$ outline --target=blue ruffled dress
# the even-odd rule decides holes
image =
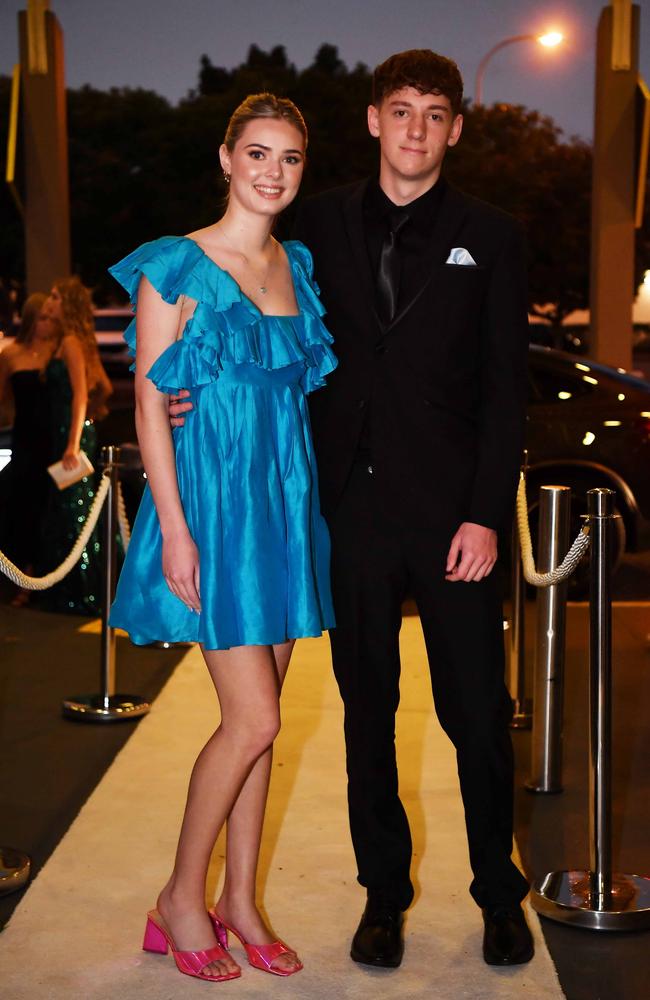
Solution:
[[[192,612],[169,590],[162,575],[162,537],[151,492],[145,488],[111,613],[110,624],[125,629],[137,645],[159,640],[201,642],[207,649],[226,649],[234,646],[277,643],[303,636],[315,636],[334,625],[329,578],[329,535],[321,513],[306,394],[324,385],[326,375],[336,367],[331,338],[320,317],[324,314],[312,276],[312,258],[304,244],[294,241],[283,244],[291,266],[299,316],[266,316],[246,297],[230,274],[217,266],[191,238],[167,236],[143,245],[109,270],[127,290],[135,307],[141,275],[145,275],[167,303],[175,303],[181,293],[197,304],[178,340],[164,351],[147,374],[161,392],[170,393],[189,388],[193,405],[183,427],[173,430],[179,492],[189,530],[199,550],[201,613]],[[124,335],[133,354],[135,346],[135,319]]]

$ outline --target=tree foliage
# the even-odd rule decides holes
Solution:
[[[378,151],[365,126],[372,76],[363,63],[348,70],[334,45],[323,44],[308,67],[298,71],[281,45],[266,52],[252,44],[245,62],[231,70],[213,65],[208,55],[201,56],[196,87],[175,107],[154,92],[116,87],[107,92],[88,87],[68,91],[68,112],[73,255],[74,268],[95,291],[99,302],[116,292],[106,273],[106,267],[143,241],[165,234],[184,233],[209,223],[219,215],[224,195],[217,152],[231,111],[248,93],[266,90],[291,98],[301,107],[309,129],[308,165],[301,196],[376,172]],[[514,214],[524,223],[528,235],[531,309],[549,303],[555,323],[574,309],[588,306],[591,147],[574,138],[567,141],[551,119],[519,106],[467,107],[462,142],[447,155],[446,174],[457,186]],[[21,279],[23,270],[22,225],[7,190],[0,191],[2,220],[0,275]],[[10,81],[0,77],[0,141],[4,148]],[[650,264],[650,245],[647,235],[639,237],[638,278]]]

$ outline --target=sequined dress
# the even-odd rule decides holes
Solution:
[[[316,467],[305,395],[325,384],[325,377],[336,366],[315,286],[310,252],[298,241],[283,244],[290,263],[299,313],[294,316],[265,316],[242,292],[235,280],[187,237],[164,237],[143,246],[109,270],[129,292],[135,306],[141,276],[145,275],[166,302],[175,303],[181,294],[195,303],[193,314],[176,342],[163,352],[147,374],[162,393],[189,388],[194,409],[173,433],[178,487],[187,525],[199,551],[201,614],[194,613],[168,589],[162,574],[162,536],[151,492],[145,488],[111,614],[111,624],[126,629],[136,644],[156,640],[201,642],[209,650],[244,645],[280,643],[290,638],[319,635],[334,624],[329,578],[329,536],[319,505]],[[133,350],[135,343],[135,323],[124,335]]]
[[[94,498],[97,474],[87,477],[61,491],[50,481],[40,572],[45,574],[56,568],[68,555],[86,519]],[[99,527],[93,533],[78,563],[64,579],[39,597],[39,605],[51,611],[96,615],[101,611],[101,560]],[[45,373],[49,410],[50,438],[50,462],[59,461],[67,446],[71,417],[72,392],[65,360],[56,357],[49,364]],[[97,432],[94,424],[87,419],[83,429],[80,445],[95,466],[97,456]]]

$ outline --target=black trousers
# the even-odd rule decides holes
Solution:
[[[337,626],[330,634],[335,675],[344,704],[350,826],[360,882],[370,891],[381,891],[404,910],[414,897],[410,874],[412,847],[407,817],[399,797],[395,749],[395,713],[399,703],[401,602],[408,593],[416,600],[425,637],[436,715],[456,749],[473,878],[470,891],[479,906],[509,904],[521,900],[529,890],[527,882],[511,860],[513,825],[513,755],[508,725],[513,708],[505,686],[502,613],[499,585],[494,572],[481,583],[445,582],[445,560],[455,527],[415,524],[390,512],[379,496],[377,480],[366,464],[356,463],[336,514],[330,520],[332,547],[332,584]]]

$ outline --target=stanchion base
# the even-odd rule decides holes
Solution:
[[[540,781],[536,781],[532,779],[527,780],[524,785],[526,791],[535,794],[557,794],[563,792],[563,786],[560,785],[551,787],[545,785]]]
[[[31,864],[29,857],[21,852],[7,847],[0,847],[0,897],[23,888],[29,880]]]
[[[592,882],[593,874],[587,871],[563,871],[550,873],[535,881],[531,894],[532,905],[538,913],[553,920],[584,928],[605,931],[629,931],[650,929],[650,878],[631,874],[614,873],[611,878],[611,890],[605,899],[598,899]]]
[[[138,695],[118,694],[106,697],[100,694],[70,697],[62,702],[62,713],[64,717],[72,720],[84,722],[107,722],[124,721],[139,717],[148,713],[152,706]]]

